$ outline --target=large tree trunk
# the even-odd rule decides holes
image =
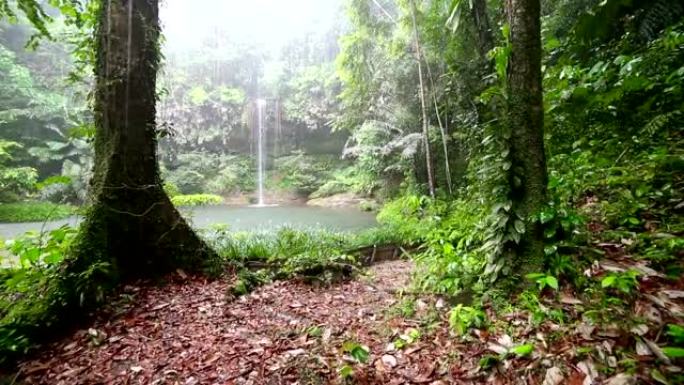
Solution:
[[[91,186],[91,207],[81,228],[81,234],[75,250],[82,263],[100,256],[112,262],[116,271],[122,278],[162,273],[176,267],[195,267],[213,253],[193,231],[172,204],[162,188],[157,157],[156,108],[156,81],[158,65],[160,60],[158,6],[158,0],[104,0],[97,31],[97,47],[95,109],[96,136],[95,141],[95,168]]]
[[[511,53],[508,64],[507,76],[508,94],[508,120],[510,127],[510,149],[511,165],[509,175],[510,190],[513,212],[522,217],[525,224],[525,230],[519,242],[511,247],[515,259],[510,266],[518,274],[541,270],[544,256],[543,229],[537,216],[546,202],[547,176],[543,135],[543,116],[541,62],[540,9],[540,0],[507,0],[506,6],[510,28]]]

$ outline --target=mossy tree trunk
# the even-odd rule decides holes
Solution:
[[[525,228],[519,242],[511,247],[514,261],[509,261],[512,271],[521,274],[542,269],[544,256],[543,228],[537,217],[546,201],[547,185],[547,175],[543,135],[543,120],[541,58],[540,0],[507,0],[506,7],[510,29],[511,54],[509,58],[507,74],[508,106],[508,120],[510,131],[509,143],[511,166],[509,170],[510,197],[512,202],[513,213],[523,220]]]
[[[94,175],[91,184],[91,206],[81,229],[81,234],[75,249],[80,265],[87,266],[88,261],[100,256],[112,262],[116,271],[121,278],[159,274],[174,268],[198,266],[213,253],[193,231],[172,204],[162,187],[157,156],[156,105],[156,78],[160,58],[158,0],[104,0],[96,33],[97,58],[96,62],[95,119],[96,126]]]

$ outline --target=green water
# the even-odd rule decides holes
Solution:
[[[288,225],[297,228],[322,228],[341,231],[356,230],[372,227],[376,224],[374,214],[363,212],[355,208],[328,208],[304,206],[283,206],[261,207],[225,206],[208,206],[189,209],[182,209],[183,214],[195,228],[206,228],[214,224],[227,224],[231,230],[266,230]],[[45,222],[19,223],[0,223],[0,239],[10,239],[29,231],[45,231],[59,227],[65,224],[77,225],[79,221],[78,216],[64,220]]]

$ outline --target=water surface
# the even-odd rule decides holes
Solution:
[[[376,223],[374,214],[363,212],[355,208],[331,208],[304,206],[288,206],[254,207],[221,205],[180,209],[183,214],[195,228],[206,228],[214,224],[227,224],[231,230],[266,230],[288,225],[297,228],[322,228],[341,231],[356,230],[373,227]],[[10,239],[29,231],[47,231],[61,226],[65,224],[76,225],[79,221],[78,216],[63,220],[46,222],[18,223],[0,223],[0,239]]]

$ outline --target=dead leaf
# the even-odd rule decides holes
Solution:
[[[625,373],[621,373],[612,377],[606,381],[606,385],[636,385],[637,381],[635,377],[631,375],[629,375]]]
[[[648,345],[640,339],[636,339],[636,346],[635,348],[637,355],[642,356],[648,356],[652,355],[652,353],[651,349],[649,349]]]
[[[577,366],[580,370],[585,376],[582,385],[593,385],[594,381],[598,376],[598,373],[592,361],[588,360],[580,362]]]
[[[288,356],[295,357],[306,353],[306,350],[299,348],[300,349],[295,349],[287,351],[286,353]]]
[[[564,374],[560,368],[554,366],[546,371],[545,377],[542,385],[558,385],[562,383],[564,379]]]
[[[487,345],[488,350],[490,350],[498,354],[505,354],[510,350],[506,347],[497,343],[491,342],[490,341]]]
[[[582,301],[570,295],[563,293],[561,296],[561,303],[571,305],[578,305],[583,303]]]
[[[648,333],[649,329],[647,325],[645,324],[640,324],[632,327],[630,330],[632,333],[638,336],[642,336]]]
[[[171,304],[169,303],[163,303],[158,305],[157,305],[152,308],[151,311],[157,311],[165,308],[169,306]]]
[[[684,298],[684,291],[676,290],[662,290],[661,292],[671,299],[679,299]]]
[[[581,335],[584,340],[589,340],[587,341],[593,340],[592,335],[596,328],[594,325],[592,325],[585,323],[580,323],[582,324],[578,325],[576,329],[577,333]]]

